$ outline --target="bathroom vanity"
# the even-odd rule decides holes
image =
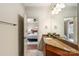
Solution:
[[[77,49],[70,46],[56,38],[50,37],[45,37],[45,35],[42,39],[43,43],[42,50],[43,50],[43,54],[46,56],[79,56],[79,51]]]

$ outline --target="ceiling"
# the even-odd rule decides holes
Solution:
[[[29,7],[47,7],[51,5],[51,3],[25,3],[24,6]],[[76,7],[78,5],[75,3],[65,3],[66,6],[72,7]],[[52,3],[52,5],[55,5],[57,3]]]
[[[24,6],[33,7],[41,7],[50,6],[51,3],[25,3]]]
[[[65,2],[66,6],[70,6],[75,7],[77,6],[77,3],[66,3]]]

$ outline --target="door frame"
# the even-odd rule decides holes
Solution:
[[[20,15],[18,15],[18,55],[20,56],[24,56],[24,17]]]

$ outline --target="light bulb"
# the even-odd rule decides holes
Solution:
[[[52,14],[55,14],[54,10],[53,12],[52,10]]]
[[[56,5],[56,8],[65,8],[65,4],[60,3]]]
[[[61,11],[61,8],[54,8],[55,11]]]

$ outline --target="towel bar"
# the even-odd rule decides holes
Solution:
[[[15,26],[17,25],[15,24],[3,21],[0,21],[0,23],[3,23]]]

